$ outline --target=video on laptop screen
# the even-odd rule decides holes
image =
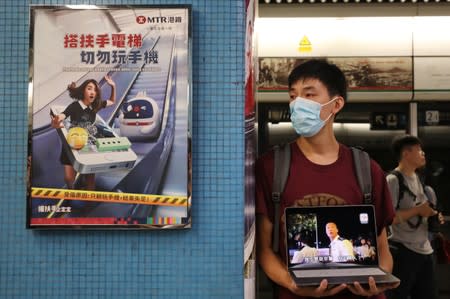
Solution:
[[[376,265],[378,264],[376,241],[376,228],[374,216],[374,211],[372,206],[333,206],[331,207],[295,207],[286,209],[286,236],[288,260],[289,266],[298,265],[313,266],[319,264],[323,264]]]

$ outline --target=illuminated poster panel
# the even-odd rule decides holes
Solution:
[[[245,107],[244,111],[245,125],[245,176],[244,219],[244,299],[252,299],[256,298],[256,281],[255,250],[255,232],[256,228],[255,217],[255,175],[256,145],[255,110],[256,112],[255,89],[255,83],[257,72],[257,61],[255,53],[254,29],[256,9],[257,2],[253,0],[246,0],[246,24],[245,47]]]
[[[191,131],[191,24],[189,6],[111,6],[107,7],[87,6],[32,6],[30,35],[29,142],[29,165],[27,207],[27,227],[32,228],[144,228],[165,229],[190,227],[191,175],[190,145]]]
[[[258,57],[366,57],[409,56],[413,53],[412,42],[413,17],[341,17],[337,18],[329,17],[292,17],[277,18],[269,17],[257,19],[257,29]]]
[[[414,62],[414,91],[415,99],[420,100],[448,100],[450,95],[450,57],[415,57]]]

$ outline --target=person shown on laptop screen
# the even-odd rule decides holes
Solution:
[[[369,262],[375,259],[376,255],[376,252],[373,246],[371,246],[371,242],[370,239],[366,239],[365,237],[360,237],[358,240],[358,244],[355,249],[356,255],[357,255],[357,259],[362,262]]]
[[[330,285],[327,279],[322,279],[318,286],[299,286],[288,270],[289,259],[286,247],[285,214],[286,208],[296,206],[351,205],[359,205],[363,203],[363,193],[359,185],[352,154],[353,150],[337,141],[333,129],[333,123],[337,114],[343,109],[347,98],[347,85],[344,73],[339,67],[324,60],[313,59],[299,62],[288,76],[289,104],[292,125],[298,136],[296,140],[284,147],[290,151],[288,177],[279,195],[279,204],[275,205],[278,201],[272,199],[274,176],[274,149],[258,157],[255,170],[256,184],[256,248],[258,261],[267,276],[279,286],[277,299],[293,299],[313,297],[358,298],[362,296],[376,298],[384,298],[383,291],[398,286],[398,283],[386,284],[377,284],[372,276],[367,278],[364,283],[344,283],[336,285]],[[371,203],[375,206],[377,253],[380,268],[391,273],[393,263],[387,240],[386,227],[390,225],[394,217],[394,211],[389,191],[383,170],[373,159],[369,163],[372,190]],[[326,244],[316,244],[318,249],[322,248]]]
[[[293,257],[292,258],[291,263],[295,264],[302,263],[308,263],[315,260],[318,254],[318,250],[314,247],[313,240],[312,232],[307,230],[303,230],[295,235],[294,239],[296,239],[298,249],[294,251]]]
[[[352,243],[347,239],[342,238],[338,234],[339,231],[336,224],[333,222],[328,222],[325,227],[326,233],[330,240],[330,254],[332,262],[344,262],[351,261],[355,260],[354,251]]]

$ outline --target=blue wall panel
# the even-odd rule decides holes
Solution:
[[[26,164],[29,21],[29,2],[24,0],[2,0],[0,4],[0,250],[0,298],[232,298],[243,298],[243,264],[244,130],[244,97],[243,86],[244,72],[245,0],[143,1],[31,1],[32,4],[56,5],[61,4],[192,4],[193,20],[193,189],[192,229],[176,231],[33,231],[25,229],[25,182]]]

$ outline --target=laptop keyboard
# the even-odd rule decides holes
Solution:
[[[293,270],[294,275],[298,278],[325,277],[323,278],[330,277],[355,276],[368,276],[385,275],[386,273],[377,268],[359,268],[355,269],[329,269],[307,270]]]

